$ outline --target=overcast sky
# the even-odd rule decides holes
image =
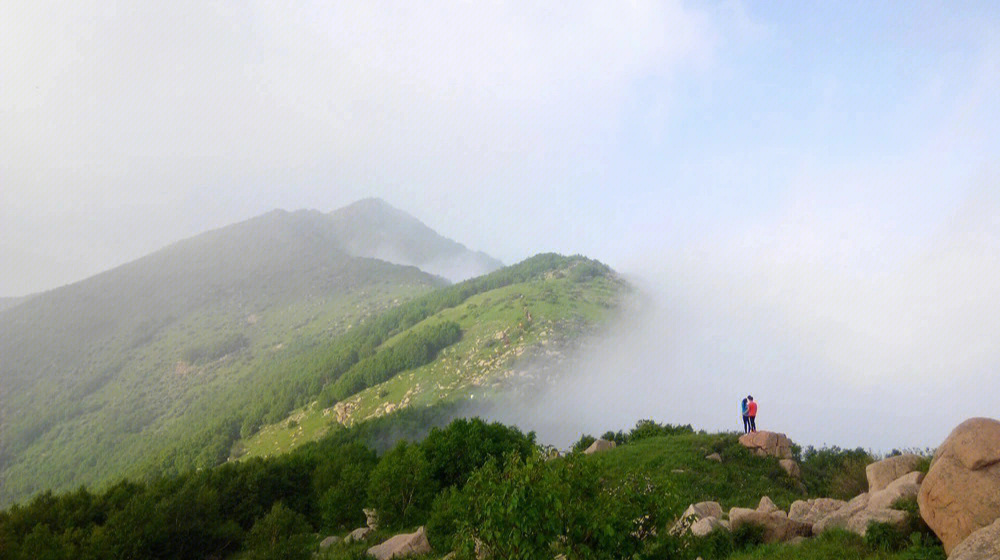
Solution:
[[[954,406],[955,416],[988,406],[973,388],[983,379],[997,396],[1000,224],[1000,5],[995,2],[601,2],[346,2],[278,5],[260,2],[2,2],[0,10],[0,297],[28,294],[78,280],[183,238],[278,208],[331,210],[363,197],[379,196],[449,237],[511,263],[541,251],[587,254],[645,279],[665,307],[715,325],[702,341],[721,336],[756,372],[779,366],[755,354],[764,321],[777,348],[810,367],[866,387],[885,379],[958,377],[981,408]],[[941,386],[920,385],[930,400]]]

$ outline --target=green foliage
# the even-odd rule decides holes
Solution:
[[[574,558],[614,558],[627,557],[641,549],[641,538],[661,523],[651,503],[657,489],[645,477],[613,482],[602,477],[601,472],[590,463],[573,456],[563,460],[545,462],[535,454],[524,460],[512,453],[501,463],[491,460],[471,477],[463,492],[469,503],[468,515],[460,524],[458,543],[464,554],[472,554],[477,542],[496,557],[516,559],[540,558],[561,553]]]
[[[867,491],[866,466],[874,460],[867,452],[859,448],[852,450],[843,450],[837,447],[816,449],[811,446],[803,450],[800,465],[803,481],[810,495],[816,495],[848,500]]]
[[[370,475],[367,489],[368,503],[377,510],[380,527],[388,528],[402,528],[416,524],[424,520],[437,490],[435,483],[431,476],[430,467],[420,446],[403,441],[383,456]]]
[[[901,550],[907,544],[907,537],[902,531],[892,524],[880,522],[871,522],[868,526],[864,538],[865,543],[870,549],[889,552]]]
[[[360,490],[367,488],[370,475],[378,461],[374,451],[359,443],[353,442],[340,447],[340,452],[319,463],[313,474],[313,484],[319,500],[319,506],[324,526],[330,529],[343,529],[354,528],[362,524],[365,520],[363,509],[365,505],[365,493]]]
[[[428,540],[434,550],[444,553],[456,549],[456,535],[469,507],[467,497],[457,488],[452,486],[447,488],[436,496],[432,504],[426,525],[426,529]]]
[[[588,448],[598,439],[588,434],[584,434],[578,441],[571,446],[571,452],[576,453],[582,452]]]
[[[223,357],[241,350],[249,346],[250,342],[249,338],[243,333],[229,333],[216,340],[208,342],[202,342],[196,345],[189,347],[182,352],[182,359],[190,364],[199,364],[216,360]]]
[[[418,331],[408,333],[397,343],[375,354],[363,359],[353,366],[330,387],[329,394],[333,399],[342,400],[357,392],[386,380],[400,372],[415,368],[432,361],[440,350],[458,341],[461,337],[461,329],[457,323],[450,321],[427,327]]]
[[[455,419],[446,428],[433,428],[420,445],[428,461],[431,477],[439,487],[463,486],[470,474],[491,459],[499,460],[509,453],[516,453],[521,456],[529,456],[535,449],[535,437],[533,432],[526,435],[515,427],[509,427],[497,422],[487,423],[478,418],[468,419]]]
[[[304,516],[288,508],[282,502],[276,502],[268,514],[257,521],[250,531],[246,540],[246,552],[242,557],[248,560],[305,560],[310,558],[315,542],[310,525]]]

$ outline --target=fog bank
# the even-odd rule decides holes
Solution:
[[[633,280],[641,294],[625,308],[608,335],[587,346],[569,365],[556,386],[517,406],[509,403],[488,415],[538,432],[541,441],[564,447],[584,432],[598,435],[609,429],[629,428],[641,417],[708,430],[741,430],[738,408],[740,399],[751,393],[759,403],[758,428],[784,432],[800,444],[871,448],[877,451],[938,445],[955,425],[971,416],[995,416],[1000,388],[1000,238],[1000,189],[983,189],[970,197],[946,225],[914,249],[893,241],[872,254],[837,236],[838,250],[829,249],[829,236],[817,235],[816,223],[795,218],[776,222],[733,237],[705,241],[646,260]]]

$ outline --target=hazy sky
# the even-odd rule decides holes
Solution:
[[[699,326],[683,348],[725,348],[731,360],[675,365],[676,371],[786,372],[766,379],[776,390],[794,380],[845,379],[861,389],[914,379],[914,406],[949,407],[945,418],[997,407],[981,395],[998,395],[1000,294],[1000,5],[996,2],[565,2],[345,2],[309,4],[194,2],[145,3],[5,1],[0,13],[0,296],[23,295],[74,281],[188,236],[278,208],[331,210],[363,197],[380,196],[447,236],[510,263],[545,250],[587,254],[643,278],[672,322],[683,315]],[[960,404],[965,393],[941,394],[948,387],[966,387],[970,406]]]

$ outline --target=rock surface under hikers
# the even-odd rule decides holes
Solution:
[[[760,456],[772,456],[781,459],[792,459],[791,442],[786,434],[766,431],[759,431],[741,435],[738,442],[745,447],[749,448]]]
[[[949,553],[971,534],[994,523],[1000,516],[1000,421],[986,418],[971,418],[956,427],[938,449],[931,467],[920,488],[918,501],[922,518],[942,541],[945,551]]]

